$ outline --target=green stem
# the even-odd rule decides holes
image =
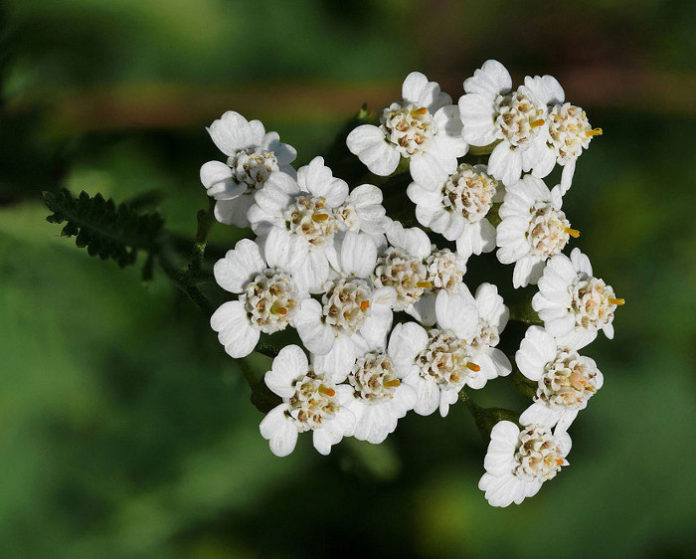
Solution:
[[[475,403],[464,388],[460,393],[460,399],[466,406],[474,418],[475,422],[483,440],[488,441],[490,437],[490,433],[493,427],[500,421],[510,421],[517,424],[519,415],[511,410],[500,408],[484,408]]]
[[[182,271],[174,264],[169,255],[167,250],[162,250],[158,256],[158,261],[162,269],[176,287],[189,297],[207,316],[211,316],[214,310],[213,305],[197,286],[195,281],[188,271]]]
[[[208,235],[214,220],[214,210],[216,202],[214,198],[209,198],[209,205],[207,210],[200,210],[197,214],[197,230],[193,246],[190,263],[187,270],[188,274],[193,275],[197,274],[201,267],[205,253]]]

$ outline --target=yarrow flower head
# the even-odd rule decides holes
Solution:
[[[579,349],[587,345],[595,339],[599,330],[603,331],[607,338],[612,339],[614,334],[613,321],[616,308],[624,304],[624,300],[615,296],[613,288],[605,283],[602,279],[594,277],[589,258],[576,248],[571,251],[570,258],[562,254],[555,255],[548,263],[539,282],[539,292],[532,298],[532,307],[543,321],[547,332],[555,338],[562,346]]]
[[[511,421],[500,421],[492,428],[490,441],[484,463],[485,472],[479,482],[479,489],[485,492],[485,496],[491,506],[506,507],[512,503],[519,504],[526,498],[536,494],[544,482],[554,478],[561,468],[568,465],[566,458],[571,448],[571,439],[566,432],[555,432],[545,425],[528,425],[522,430]]]
[[[546,153],[544,159],[553,156],[554,162],[563,167],[562,179],[560,184],[561,194],[565,194],[570,187],[577,161],[583,150],[588,148],[593,137],[602,134],[602,128],[592,128],[583,109],[565,101],[565,93],[562,87],[554,77],[546,75],[525,78],[525,87],[532,92],[539,101],[548,107],[548,117],[546,123],[549,138],[546,144]]]
[[[387,335],[392,323],[392,308],[396,296],[393,288],[386,286],[375,289],[367,279],[374,269],[377,257],[377,250],[371,238],[365,234],[348,232],[341,243],[338,256],[338,273],[327,283],[321,302],[314,299],[307,299],[302,302],[295,319],[295,325],[304,345],[314,354],[323,368],[344,377],[359,355],[369,349],[385,348]]]
[[[282,403],[275,407],[265,416],[260,425],[260,430],[263,437],[269,440],[271,451],[278,456],[286,456],[294,450],[298,434],[307,431],[313,431],[313,444],[317,451],[325,455],[329,455],[332,445],[339,443],[344,436],[351,436],[355,427],[355,417],[347,406],[352,397],[352,388],[347,384],[336,385],[329,380],[330,375],[310,365],[305,353],[297,345],[290,345],[282,349],[273,361],[272,369],[266,373],[264,380],[269,389],[282,398]]]
[[[587,406],[588,400],[603,386],[603,376],[593,359],[579,355],[575,349],[559,346],[556,340],[543,329],[537,326],[531,326],[527,331],[515,356],[515,360],[519,369],[525,377],[538,382],[538,387],[534,402],[520,417],[520,423],[524,425],[537,424],[552,427],[557,425],[558,432],[567,430],[579,412]]]
[[[487,218],[494,203],[502,202],[504,191],[500,183],[487,174],[487,166],[461,163],[453,174],[447,175],[442,171],[437,180],[438,187],[434,189],[427,188],[416,182],[410,184],[407,191],[409,197],[416,205],[416,217],[419,223],[435,232],[443,235],[447,240],[456,241],[457,253],[466,259],[473,254],[492,251],[495,247],[495,229]]]
[[[479,319],[474,300],[468,292],[463,291],[452,294],[442,290],[438,295],[436,304],[437,320],[436,327],[427,330],[414,322],[398,324],[394,329],[389,341],[389,353],[397,367],[406,372],[404,381],[415,389],[418,397],[413,411],[421,415],[429,415],[438,409],[444,418],[448,413],[449,406],[456,402],[461,389],[466,385],[476,388],[484,386],[487,380],[479,365],[474,362],[474,349],[469,344],[478,331]]]
[[[278,132],[265,132],[264,124],[257,120],[247,121],[241,114],[229,110],[219,119],[215,120],[207,130],[218,149],[228,157],[227,162],[209,161],[202,166],[200,172],[201,181],[207,190],[207,194],[217,200],[214,213],[217,220],[225,224],[246,228],[249,224],[246,213],[253,202],[255,192],[263,187],[271,174],[275,172],[281,172],[294,176],[295,172],[290,165],[296,156],[296,151],[292,146],[280,142]]]
[[[405,371],[396,367],[391,356],[383,351],[369,351],[357,357],[347,377],[348,383],[353,389],[353,399],[348,403],[348,407],[356,417],[355,438],[377,444],[383,442],[396,428],[398,420],[414,407],[417,396],[414,388],[403,382]]]
[[[547,259],[561,252],[571,237],[578,238],[579,232],[572,228],[561,208],[562,200],[557,190],[550,191],[543,181],[527,174],[522,180],[507,188],[504,201],[499,210],[501,221],[497,228],[498,260],[504,264],[515,264],[513,275],[513,286],[517,288],[536,283],[541,276]]]
[[[467,146],[461,136],[461,124],[458,111],[450,96],[442,92],[437,82],[430,82],[422,73],[414,72],[406,77],[402,87],[402,102],[393,103],[382,111],[379,126],[364,124],[351,131],[347,138],[347,146],[352,153],[358,156],[371,172],[383,176],[389,175],[396,170],[402,157],[409,160],[410,172],[415,179],[427,184],[432,178],[434,169],[442,168],[450,174],[457,167],[457,158],[466,154]]]
[[[505,353],[496,347],[500,340],[500,335],[503,331],[508,321],[509,311],[500,295],[496,286],[489,283],[482,283],[476,290],[474,300],[478,316],[478,321],[475,333],[469,341],[470,348],[474,362],[479,366],[483,377],[488,380],[502,376],[507,376],[512,370],[511,364]],[[473,389],[479,387],[470,383]],[[479,383],[482,377],[478,377]],[[462,291],[467,288],[463,286]]]
[[[236,358],[244,357],[253,351],[262,333],[271,334],[294,324],[296,314],[303,301],[309,296],[295,281],[290,271],[296,264],[292,259],[294,255],[284,249],[287,245],[287,233],[279,229],[272,231],[266,240],[263,255],[257,243],[247,239],[240,240],[214,267],[215,281],[225,290],[239,295],[237,300],[226,302],[218,308],[211,318],[211,326],[219,335],[219,340],[229,355]]]
[[[459,108],[463,125],[462,134],[466,142],[475,146],[487,146],[495,144],[488,163],[488,172],[507,186],[519,180],[522,171],[532,171],[535,176],[543,177],[549,174],[555,164],[555,157],[544,148],[549,137],[546,126],[547,106],[537,98],[534,92],[523,85],[513,92],[510,74],[504,66],[495,60],[487,60],[464,84],[465,95],[459,98]]]

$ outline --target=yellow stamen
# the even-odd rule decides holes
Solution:
[[[532,121],[530,124],[531,127],[534,128],[541,126],[545,123],[545,120],[543,119],[537,119],[539,120]]]
[[[320,213],[317,214],[313,214],[312,216],[312,220],[316,222],[322,222],[326,221],[329,217],[330,216],[328,214]]]
[[[370,306],[370,302],[366,300],[363,300],[360,305],[361,311],[366,311]]]
[[[327,387],[323,385],[319,385],[318,391],[332,398],[335,394],[335,390]]]
[[[421,281],[416,284],[417,287],[420,288],[427,289],[432,288],[432,282],[428,281]]]
[[[280,306],[277,302],[272,305],[272,306],[270,310],[272,314],[276,314],[285,315],[287,314],[287,308]]]
[[[325,199],[324,197],[319,197],[319,201],[315,204],[317,209],[323,209],[324,205]]]
[[[479,372],[480,370],[480,366],[476,364],[469,362],[466,365],[466,367],[475,372]]]
[[[427,108],[425,107],[421,107],[417,109],[413,109],[411,112],[411,115],[414,116],[423,115],[427,113]]]
[[[615,305],[617,306],[621,306],[625,304],[625,299],[621,298],[610,298],[609,301],[610,303]]]
[[[566,233],[568,233],[571,237],[576,238],[578,238],[580,235],[580,231],[578,230],[567,227],[567,228],[564,229]]]
[[[586,132],[586,136],[588,137],[599,136],[603,134],[603,132],[602,128],[595,128],[591,130]]]
[[[561,466],[563,465],[564,460],[559,458],[560,459],[556,459],[556,465]]]
[[[383,383],[385,387],[398,387],[401,383],[399,379],[391,379],[393,380],[386,381]]]

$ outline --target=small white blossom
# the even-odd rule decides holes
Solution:
[[[390,355],[381,351],[369,351],[358,357],[347,378],[348,382],[353,389],[353,398],[347,405],[356,417],[355,438],[377,444],[382,442],[396,429],[397,423],[415,404],[417,396],[415,390],[403,381],[404,371],[395,366]]]
[[[266,415],[260,425],[261,435],[269,441],[271,451],[278,456],[286,456],[294,450],[298,434],[309,430],[313,431],[313,445],[322,455],[329,455],[332,445],[339,443],[343,436],[352,436],[355,426],[355,417],[347,406],[353,397],[350,385],[335,385],[326,373],[310,365],[304,352],[297,345],[290,345],[283,348],[273,361],[271,370],[265,374],[264,380],[269,389],[282,398],[282,402]]]
[[[227,162],[209,161],[202,166],[200,172],[201,181],[206,188],[208,196],[214,197],[217,201],[214,212],[216,219],[225,224],[230,224],[240,227],[248,227],[247,212],[253,202],[253,194],[263,186],[272,172],[283,172],[294,176],[295,172],[290,165],[296,156],[296,151],[292,146],[280,142],[278,132],[266,132],[263,124],[257,120],[248,121],[241,115],[233,111],[228,111],[219,119],[215,120],[207,130],[216,146],[228,157]]]
[[[549,135],[546,126],[547,108],[527,86],[521,86],[513,93],[511,78],[504,66],[495,60],[487,60],[464,84],[465,95],[459,98],[459,109],[463,125],[462,136],[468,144],[478,146],[487,146],[496,143],[488,162],[488,173],[508,186],[518,180],[523,170],[539,177],[548,176],[555,163],[555,156],[545,148]]]
[[[361,233],[348,232],[340,244],[338,274],[326,284],[321,303],[314,299],[307,299],[302,302],[295,318],[295,326],[303,343],[316,357],[316,361],[326,370],[330,370],[335,374],[344,376],[353,365],[357,356],[369,349],[385,348],[387,335],[392,323],[392,308],[395,298],[394,288],[389,287],[373,288],[368,278],[374,269],[377,257],[377,249],[369,236]]]
[[[441,91],[437,82],[429,82],[425,75],[415,71],[406,77],[402,87],[402,102],[393,103],[382,111],[379,126],[367,124],[356,127],[347,137],[347,146],[374,174],[388,176],[396,170],[402,157],[409,159],[410,171],[414,179],[428,185],[434,170],[443,169],[447,173],[453,173],[457,165],[457,158],[466,154],[467,146],[461,136],[461,123],[457,106],[452,104],[451,97]]]
[[[320,292],[329,277],[330,264],[336,266],[336,254],[334,246],[334,237],[339,228],[339,222],[334,213],[335,209],[341,207],[348,197],[348,186],[343,180],[333,177],[331,169],[325,166],[321,157],[315,157],[308,165],[299,168],[296,180],[284,173],[273,173],[268,179],[264,188],[256,192],[255,202],[248,211],[248,218],[252,228],[259,236],[265,237],[274,226],[290,232],[286,242],[288,251],[301,253],[296,267],[293,271],[296,282],[311,292]]]
[[[394,327],[389,342],[389,354],[397,367],[404,371],[404,382],[415,389],[417,396],[414,411],[421,415],[429,415],[438,409],[444,418],[448,413],[449,406],[456,402],[461,389],[466,385],[476,388],[484,387],[487,379],[480,366],[474,362],[474,348],[467,343],[477,334],[479,321],[475,302],[468,291],[452,293],[441,291],[436,299],[437,326],[427,330],[414,322],[398,324]]]
[[[501,376],[507,376],[512,370],[510,362],[505,353],[496,347],[500,340],[500,335],[506,326],[509,316],[509,310],[504,304],[503,298],[499,295],[497,287],[489,283],[483,283],[477,288],[474,299],[479,318],[476,331],[472,338],[468,340],[474,362],[480,367],[480,371],[484,378],[489,380]],[[465,290],[467,286],[463,286],[459,289]],[[478,387],[472,385],[473,389]]]
[[[533,496],[538,492],[544,482],[554,478],[561,468],[569,464],[566,458],[571,448],[571,440],[567,432],[554,432],[546,425],[528,425],[521,432],[518,426],[509,421],[499,421],[491,431],[491,437],[484,463],[485,472],[479,482],[479,489],[485,492],[485,496],[490,505],[498,507],[508,507],[511,503],[520,504],[525,498]]]
[[[223,289],[239,295],[238,300],[224,303],[213,314],[210,321],[211,326],[218,334],[219,340],[229,355],[236,358],[244,357],[253,351],[262,332],[269,334],[285,329],[289,325],[294,325],[295,316],[303,301],[308,298],[308,294],[296,284],[290,272],[295,265],[290,254],[285,248],[287,244],[287,233],[277,228],[266,238],[263,255],[257,243],[248,239],[243,239],[213,266],[216,281]]]
[[[547,332],[555,338],[560,345],[577,349],[584,347],[596,338],[598,330],[603,330],[608,339],[612,339],[614,334],[613,321],[616,307],[624,304],[624,300],[615,296],[613,288],[600,279],[593,277],[592,267],[588,257],[575,248],[571,253],[570,258],[562,254],[557,255],[550,259],[538,283],[539,291],[532,299],[532,307],[543,321]]]
[[[554,77],[546,75],[525,78],[525,85],[535,96],[542,103],[548,107],[547,127],[549,135],[549,140],[545,146],[546,150],[552,154],[556,162],[563,167],[562,179],[560,184],[561,194],[565,194],[571,185],[577,159],[581,154],[583,149],[587,149],[593,137],[602,134],[602,129],[598,128],[592,129],[584,110],[565,101],[565,93],[562,87]]]
[[[521,180],[507,188],[504,201],[499,210],[501,221],[497,228],[497,258],[503,264],[515,264],[513,275],[513,286],[517,288],[537,283],[543,271],[545,262],[551,257],[561,252],[571,237],[579,237],[579,232],[571,228],[570,224],[561,208],[562,200],[557,190],[550,191],[542,180],[527,174]]]
[[[416,217],[419,223],[435,232],[443,235],[447,240],[456,241],[457,251],[465,260],[472,254],[479,254],[492,251],[495,247],[496,230],[486,217],[494,202],[502,202],[504,190],[501,184],[487,174],[485,165],[470,165],[462,162],[452,175],[441,173],[437,180],[438,187],[434,189],[427,188],[417,182],[410,183],[407,192],[408,196],[416,205]]]
[[[557,425],[556,432],[565,431],[575,419],[579,411],[585,409],[589,399],[603,386],[603,376],[591,358],[579,355],[575,349],[559,346],[556,340],[541,327],[531,326],[526,333],[515,356],[515,360],[519,369],[524,376],[539,383],[534,403],[519,417],[521,425],[542,424],[551,427]]]

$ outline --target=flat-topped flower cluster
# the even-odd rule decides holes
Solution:
[[[348,435],[375,444],[383,442],[407,413],[446,415],[464,388],[479,390],[490,380],[511,374],[513,363],[497,346],[510,314],[495,284],[483,283],[472,292],[464,281],[469,257],[495,251],[499,262],[513,265],[512,286],[538,285],[531,303],[541,325],[530,326],[513,359],[519,372],[537,385],[534,401],[517,422],[501,421],[493,427],[480,485],[491,505],[505,506],[533,495],[566,464],[570,445],[567,429],[604,381],[594,361],[578,353],[602,331],[612,338],[614,312],[623,302],[603,280],[595,277],[588,258],[575,247],[567,257],[562,251],[578,234],[562,210],[562,199],[570,187],[577,159],[601,130],[591,128],[584,110],[565,101],[565,93],[553,76],[529,77],[514,91],[510,75],[500,63],[489,59],[464,82],[464,93],[457,103],[420,72],[409,73],[402,86],[402,99],[385,108],[374,123],[357,126],[347,135],[347,147],[372,174],[373,181],[407,169],[413,181],[404,193],[415,205],[415,218],[422,227],[406,227],[386,214],[382,189],[370,183],[349,186],[317,157],[298,169],[292,167],[297,152],[258,122],[229,111],[208,128],[212,140],[228,159],[203,164],[200,179],[215,202],[215,216],[221,223],[250,228],[255,238],[241,240],[213,267],[217,284],[232,295],[212,316],[211,325],[229,356],[242,359],[256,349],[261,337],[292,328],[298,341],[280,349],[264,382],[281,401],[262,421],[259,429],[276,456],[292,453],[299,433],[311,431],[315,448],[323,454]],[[563,167],[561,183],[549,189],[544,180],[557,164]],[[465,160],[471,145],[489,156],[487,164]]]

